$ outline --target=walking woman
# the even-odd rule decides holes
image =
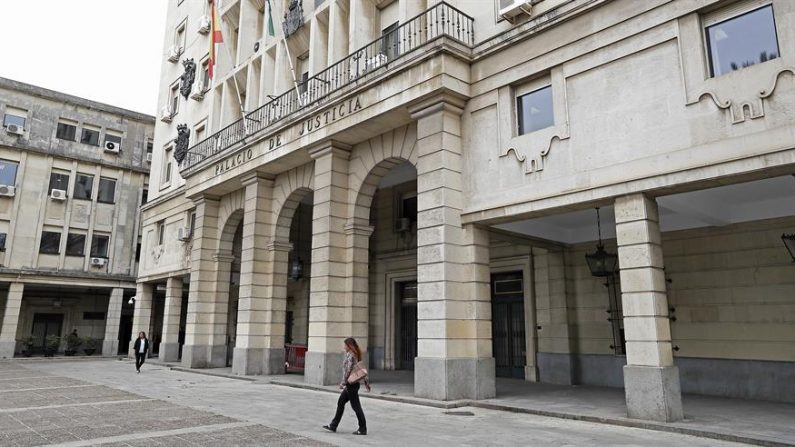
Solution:
[[[369,393],[371,388],[366,375],[366,371],[358,364],[362,359],[362,353],[357,343],[354,338],[346,338],[344,342],[345,357],[343,363],[343,371],[342,382],[339,384],[342,391],[338,400],[336,413],[330,424],[322,427],[325,429],[335,433],[340,422],[347,402],[350,402],[351,406],[356,414],[358,421],[359,429],[352,434],[356,435],[367,435],[367,429],[365,416],[361,406],[358,393],[362,382]]]
[[[136,358],[136,367],[137,373],[140,373],[140,369],[145,361],[149,348],[149,342],[146,336],[145,332],[141,331],[139,335],[134,344],[134,350]]]

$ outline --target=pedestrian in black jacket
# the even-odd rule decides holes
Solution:
[[[136,361],[136,367],[137,373],[140,373],[140,369],[144,362],[148,353],[149,347],[149,342],[146,336],[145,332],[141,331],[138,338],[136,340],[133,348],[135,353]]]

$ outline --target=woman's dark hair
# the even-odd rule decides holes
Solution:
[[[145,339],[146,337],[146,333],[143,331],[142,331],[138,333],[140,339],[140,337],[142,333]]]
[[[362,361],[362,355],[361,350],[357,343],[355,339],[351,337],[344,339],[345,344],[348,348],[355,356],[357,361]]]

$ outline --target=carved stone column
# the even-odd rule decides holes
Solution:
[[[162,334],[162,341],[159,350],[159,358],[161,361],[172,362],[179,360],[179,335],[183,288],[183,282],[182,277],[177,276],[167,278]]]
[[[136,287],[136,294],[135,298],[132,335],[129,346],[128,355],[131,358],[135,358],[134,344],[140,332],[144,331],[151,342],[151,334],[150,334],[154,287],[152,284],[139,282]]]
[[[123,304],[123,299],[124,289],[120,288],[115,288],[110,291],[105,324],[105,332],[102,349],[102,355],[107,356],[113,356],[118,354],[119,348],[119,332],[121,315]]]

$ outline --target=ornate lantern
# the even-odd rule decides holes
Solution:
[[[585,255],[587,263],[592,275],[598,277],[607,277],[614,273],[616,269],[618,260],[617,255],[609,253],[605,251],[601,237],[601,230],[599,208],[596,208],[597,215],[598,237],[599,239],[595,253]]]

